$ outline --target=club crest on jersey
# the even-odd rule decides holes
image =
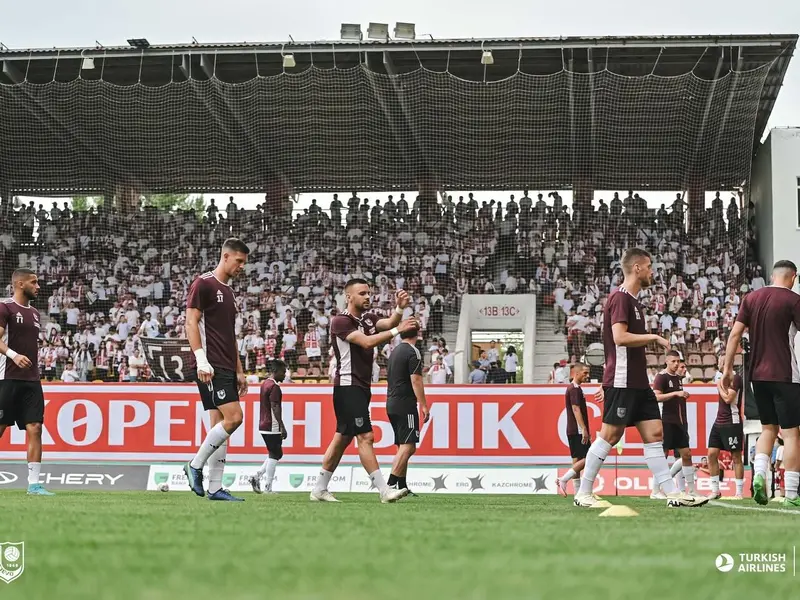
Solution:
[[[216,296],[217,300],[217,303],[223,303],[224,299],[224,296],[222,291],[221,290],[217,290]]]
[[[224,400],[226,396],[226,392],[223,388],[222,390],[217,391],[217,395],[220,400]]]

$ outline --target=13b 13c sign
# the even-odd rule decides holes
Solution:
[[[43,440],[46,459],[163,461],[186,460],[195,453],[209,427],[208,414],[202,410],[195,386],[182,384],[64,384],[44,386],[46,404]],[[429,386],[427,393],[432,419],[422,426],[420,447],[414,461],[433,464],[539,465],[569,463],[565,426],[564,386]],[[336,427],[329,385],[285,385],[283,416],[289,433],[284,445],[285,461],[318,463]],[[244,423],[230,439],[228,457],[230,461],[262,461],[265,451],[258,430],[258,386],[242,399]],[[708,431],[716,416],[717,396],[714,387],[689,387],[688,415],[691,447],[696,454],[705,454]],[[390,460],[394,453],[392,430],[385,412],[385,386],[374,386],[371,410],[378,457]],[[25,434],[12,426],[0,442],[0,459],[25,459]],[[634,428],[628,430],[619,464],[641,464],[642,444]],[[589,415],[593,433],[599,430],[602,407],[589,401]],[[344,461],[354,463],[358,460],[355,444],[348,452]],[[593,387],[585,387],[587,398],[592,398]]]

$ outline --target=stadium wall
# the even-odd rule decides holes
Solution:
[[[750,197],[755,206],[759,253],[765,270],[765,278],[768,278],[770,267],[776,260],[789,259],[800,265],[800,128],[772,129],[767,138],[760,147],[753,165]]]
[[[196,386],[182,384],[45,384],[46,409],[43,435],[44,461],[135,462],[151,463],[186,461],[194,455],[209,426],[208,415],[198,400]],[[421,444],[413,462],[420,465],[527,467],[569,464],[564,397],[566,386],[531,385],[475,386],[427,386],[432,419],[421,428]],[[284,418],[289,435],[284,443],[285,462],[318,466],[335,426],[330,385],[284,385]],[[263,461],[266,452],[258,430],[259,388],[253,385],[243,401],[244,423],[230,439],[228,463],[253,463]],[[708,434],[717,412],[718,397],[715,386],[687,386],[691,395],[687,409],[691,448],[698,457],[706,454]],[[374,386],[371,407],[378,459],[389,464],[395,451],[391,429],[385,412],[386,386]],[[25,460],[25,432],[12,427],[0,441],[0,460]],[[642,465],[642,444],[637,432],[630,428],[614,460],[621,465]],[[592,400],[598,386],[585,386],[592,431],[599,431],[602,406]],[[342,459],[345,464],[359,464],[355,443]]]

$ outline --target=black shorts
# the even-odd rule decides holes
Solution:
[[[582,441],[582,436],[579,434],[569,434],[567,435],[571,458],[576,459],[581,459],[585,458],[592,443],[584,444]]]
[[[603,423],[628,427],[643,421],[660,420],[661,415],[656,397],[652,389],[648,388],[639,389],[606,387],[604,393]]]
[[[20,430],[24,430],[27,424],[36,423],[43,423],[44,411],[44,399],[42,386],[40,381],[17,380],[0,380],[0,425],[13,425],[15,422]]]
[[[395,445],[408,444],[418,444],[420,438],[419,415],[415,410],[413,413],[401,414],[387,414],[394,433]]]
[[[264,441],[270,457],[276,460],[280,460],[283,456],[282,443],[283,439],[281,434],[277,433],[262,433],[261,434]]]
[[[667,452],[671,450],[676,450],[689,447],[689,437],[688,430],[686,425],[671,423],[663,423],[663,449]]]
[[[744,437],[743,424],[712,425],[709,435],[708,444],[708,448],[714,448],[733,452],[742,451],[744,443]]]
[[[371,391],[359,386],[352,385],[350,386],[334,386],[333,397],[334,409],[337,421],[337,432],[346,436],[352,436],[373,431],[371,423],[369,408],[371,397]]]
[[[761,423],[765,425],[778,425],[785,430],[800,426],[800,384],[783,382],[765,382],[753,381],[752,383],[755,400]]]
[[[214,375],[210,384],[203,383],[197,378],[196,373],[193,374],[200,394],[204,409],[209,410],[216,409],[220,406],[229,403],[239,401],[237,381],[235,372],[222,369],[215,369]]]

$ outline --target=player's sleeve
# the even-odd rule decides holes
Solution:
[[[736,374],[733,379],[732,384],[732,388],[737,392],[741,390],[743,386],[743,381],[740,375]]]
[[[356,324],[350,319],[345,316],[336,315],[331,322],[331,335],[343,340],[346,340],[347,336],[358,329],[357,328]]]
[[[663,376],[663,374],[657,374],[653,382],[653,389],[661,393],[665,393],[665,389],[666,387],[665,383],[666,377]]]
[[[624,294],[618,292],[609,299],[607,310],[608,310],[612,325],[619,323],[629,323],[629,309],[628,302],[623,301]]]
[[[422,360],[420,354],[416,348],[411,348],[412,352],[409,353],[408,364],[408,369],[409,375],[422,375]]]
[[[271,405],[280,407],[282,398],[282,391],[279,385],[273,385],[270,391],[269,400]]]
[[[0,303],[0,327],[7,328],[9,311],[7,305],[4,303]]]
[[[580,407],[581,405],[582,396],[580,388],[575,388],[574,386],[569,389],[569,400],[571,406],[576,406]]]
[[[736,322],[741,322],[746,326],[750,326],[750,314],[748,298],[746,296],[741,302],[739,311],[736,318]]]
[[[197,278],[190,286],[187,297],[187,308],[197,309],[203,311],[208,307],[207,296],[203,279]]]
[[[800,330],[800,296],[795,295],[792,314],[795,325]]]

